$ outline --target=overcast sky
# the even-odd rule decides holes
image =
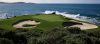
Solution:
[[[0,0],[0,2],[26,2],[39,3],[93,3],[91,4],[97,3],[98,4],[99,3],[100,5],[100,0]]]

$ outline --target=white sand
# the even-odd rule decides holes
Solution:
[[[38,23],[35,21],[27,20],[29,21],[24,21],[19,23],[15,25],[13,25],[13,27],[18,28],[33,28],[37,26],[25,27],[22,26],[27,24],[30,25],[37,25],[41,23],[39,21]]]
[[[79,27],[81,30],[92,29],[98,28],[99,27],[93,24],[86,23],[82,22],[78,22],[84,24],[82,25],[74,25],[70,27]],[[74,20],[72,21],[77,22],[79,21],[74,21]]]
[[[41,23],[39,22],[28,20],[29,21],[24,21],[19,23],[15,25],[13,25],[13,27],[18,28],[32,28],[37,27],[35,26]],[[78,22],[84,24],[82,25],[74,25],[69,27],[78,27],[82,30],[91,29],[97,28],[99,27],[93,24],[86,23],[82,22]],[[22,26],[27,24],[30,25],[36,25],[34,26],[28,27],[24,27]],[[70,21],[77,22],[79,21],[72,20]]]

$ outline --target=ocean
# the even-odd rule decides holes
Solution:
[[[22,4],[0,4],[0,19],[3,19],[7,17],[11,17],[20,15],[24,15],[33,14],[42,13],[46,11],[50,11],[48,12],[53,11],[61,13],[65,13],[63,14],[69,16],[71,15],[72,16],[76,16],[77,19],[78,17],[78,19],[90,22],[97,24],[100,24],[100,4],[36,4],[28,3],[24,3]]]

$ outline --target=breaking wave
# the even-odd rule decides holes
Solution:
[[[7,13],[0,13],[0,19],[6,19],[7,17]]]
[[[1,12],[0,15],[0,19],[5,19],[13,17],[15,15],[9,15],[9,13],[7,13]]]
[[[70,18],[75,19],[81,21],[83,21],[95,24],[100,24],[100,22],[95,18],[88,17],[86,16],[82,16],[79,14],[69,14],[66,12],[53,11],[46,11],[42,13],[46,14],[50,14],[55,13],[55,14],[64,16]]]
[[[55,12],[57,15],[61,15],[69,18],[75,19],[81,21],[83,21],[91,23],[98,25],[100,25],[100,20],[99,20],[96,18],[89,17],[85,16],[81,16],[80,14],[70,14],[66,12],[53,11],[46,11],[41,13],[46,14],[51,14]],[[4,19],[13,17],[15,15],[9,15],[8,13],[0,12],[0,19]],[[25,15],[25,14],[24,13],[24,15]]]

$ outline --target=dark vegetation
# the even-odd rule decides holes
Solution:
[[[2,29],[0,29],[0,44],[100,44],[100,30],[90,31],[80,30],[80,28],[74,27],[72,28],[65,28],[67,29],[57,28],[51,29],[51,31],[43,32],[45,31],[35,29],[31,30],[27,30],[21,29],[14,31],[9,31]]]
[[[84,25],[82,23],[74,22],[70,22],[72,21],[68,22],[63,22],[62,24],[64,27],[68,26],[79,25]]]
[[[25,24],[27,25],[23,25],[23,27],[32,27],[37,25],[31,25]]]

